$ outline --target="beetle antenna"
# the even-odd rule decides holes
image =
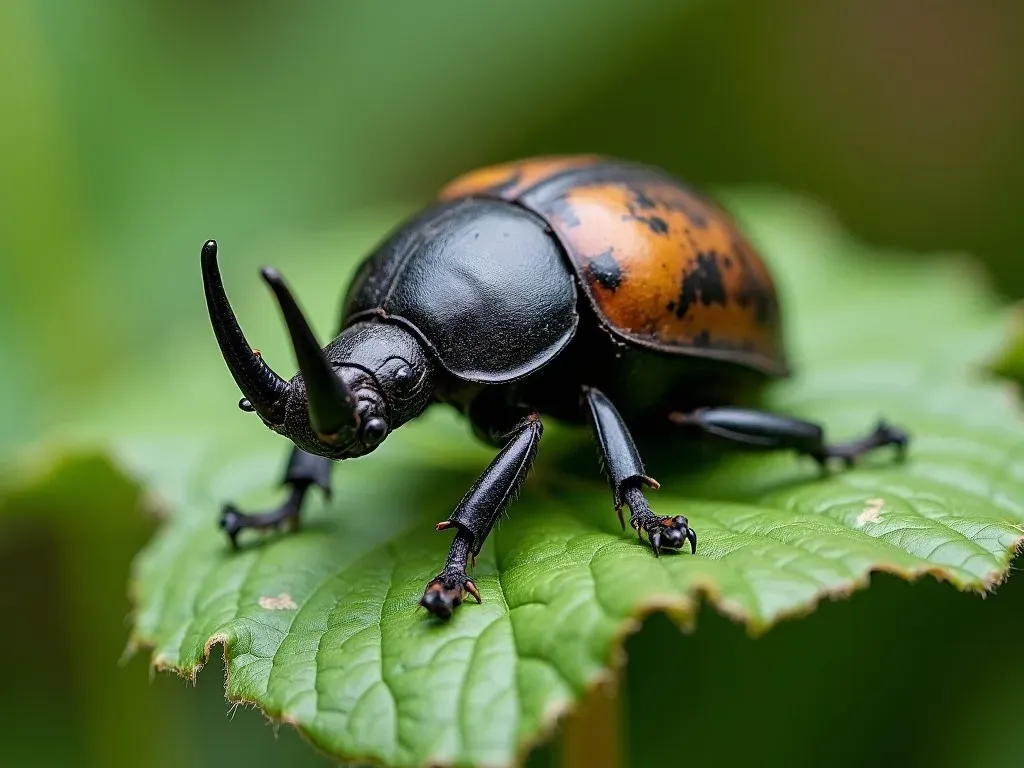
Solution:
[[[201,264],[206,299],[213,330],[224,359],[237,385],[252,408],[269,421],[277,423],[278,412],[289,385],[269,367],[247,342],[226,295],[217,260],[217,242],[209,239],[202,247]]]
[[[355,409],[356,399],[341,378],[334,373],[303,314],[290,291],[277,271],[271,268],[264,268],[261,274],[276,296],[291,338],[297,361],[305,383],[307,394],[310,422],[316,432],[323,437],[332,436],[348,426],[358,426],[358,417]]]

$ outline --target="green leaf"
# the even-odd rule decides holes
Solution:
[[[1007,576],[1011,557],[1024,539],[1024,477],[1015,458],[1024,445],[1024,424],[1006,388],[981,376],[981,364],[1002,342],[1006,317],[962,263],[915,266],[890,253],[866,252],[819,212],[796,200],[747,193],[729,199],[779,275],[797,376],[767,393],[770,408],[823,421],[836,439],[857,434],[883,415],[914,432],[908,461],[898,465],[878,454],[853,471],[821,477],[809,462],[785,455],[708,458],[676,446],[649,454],[650,467],[663,486],[651,499],[659,514],[686,514],[701,537],[699,554],[654,557],[618,524],[586,434],[556,427],[546,431],[536,474],[488,541],[473,573],[485,602],[463,606],[449,624],[439,626],[415,606],[425,583],[440,569],[450,536],[433,533],[431,523],[445,518],[491,455],[449,411],[438,411],[397,433],[376,454],[338,467],[334,502],[313,504],[299,534],[266,539],[238,553],[230,552],[214,523],[221,502],[266,503],[287,446],[231,407],[235,394],[200,323],[165,364],[149,362],[149,387],[136,375],[137,403],[123,392],[98,414],[98,424],[120,419],[126,436],[138,413],[158,403],[177,429],[113,442],[116,459],[159,499],[170,518],[136,563],[134,646],[152,648],[155,665],[194,677],[218,643],[228,660],[227,694],[297,727],[319,748],[342,759],[370,758],[391,764],[506,764],[547,733],[562,713],[619,665],[622,640],[649,612],[661,610],[688,626],[702,597],[758,634],[782,618],[808,612],[821,598],[845,596],[867,584],[872,571],[887,571],[910,579],[929,574],[976,593],[991,590]],[[333,261],[282,264],[317,319],[334,316],[323,276],[348,274]],[[262,304],[242,299],[242,322],[273,362],[288,359],[283,345],[265,346],[262,340],[281,336],[265,296]],[[164,384],[170,371],[189,387]]]

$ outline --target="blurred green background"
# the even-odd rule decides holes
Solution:
[[[140,369],[186,334],[208,334],[198,272],[198,248],[208,236],[220,239],[226,273],[252,275],[236,292],[263,300],[254,269],[268,260],[286,269],[291,251],[365,219],[371,229],[422,202],[448,178],[475,166],[535,153],[594,151],[656,163],[703,187],[767,185],[803,192],[833,208],[856,236],[887,249],[972,253],[1007,299],[1024,294],[1024,268],[1018,231],[1024,194],[1024,4],[991,0],[680,0],[660,2],[306,2],[289,4],[152,0],[4,0],[0,7],[0,368],[4,369],[0,453],[64,432],[115,389],[124,370]],[[631,645],[625,742],[636,766],[689,753],[695,764],[731,764],[751,754],[770,764],[1022,765],[997,735],[1023,718],[1006,661],[1024,621],[1024,589],[1011,581],[998,600],[975,604],[936,584],[909,587],[882,576],[870,592],[751,642],[729,623],[706,613],[697,636],[681,640],[665,621],[652,621]],[[69,459],[42,492],[13,494],[0,509],[0,614],[10,619],[1,635],[0,762],[6,765],[324,765],[287,727],[278,732],[249,710],[229,719],[213,664],[196,690],[172,677],[150,678],[144,658],[117,666],[127,633],[125,583],[131,558],[153,528],[134,489],[98,459]],[[648,661],[668,643],[679,650],[682,677],[703,693],[659,685]],[[702,670],[700,649],[726,648],[736,664]],[[883,676],[879,649],[895,643],[907,650]],[[729,735],[739,722],[750,736],[741,746]],[[549,749],[533,758],[540,764],[557,758]]]

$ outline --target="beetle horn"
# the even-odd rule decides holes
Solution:
[[[275,269],[264,268],[261,274],[276,296],[291,338],[298,364],[306,386],[310,423],[319,436],[326,438],[336,434],[347,426],[358,426],[358,417],[355,409],[356,399],[341,378],[334,373],[303,314],[281,276]]]
[[[236,383],[253,410],[269,421],[276,422],[282,400],[288,389],[288,384],[269,367],[247,342],[226,295],[217,260],[217,242],[209,239],[202,248],[201,263],[206,300],[213,329],[224,359]]]

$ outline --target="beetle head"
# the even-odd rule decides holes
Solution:
[[[245,339],[227,299],[216,260],[217,246],[211,239],[202,248],[202,266],[207,303],[214,331],[229,369],[245,398],[238,404],[245,411],[255,411],[269,428],[283,435],[304,451],[334,459],[352,458],[371,452],[390,432],[425,409],[433,390],[433,367],[417,338],[399,326],[380,323],[360,323],[349,328],[322,350],[289,289],[275,269],[263,268],[262,275],[277,299],[289,333],[300,370],[289,382],[275,374]]]

